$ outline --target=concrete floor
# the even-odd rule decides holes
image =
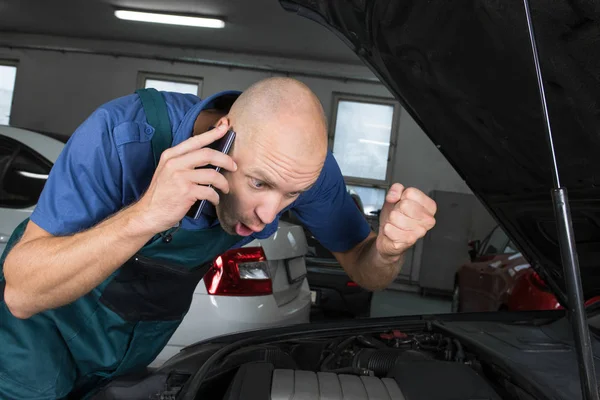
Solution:
[[[371,317],[381,317],[407,315],[432,314],[449,313],[451,310],[451,302],[449,298],[434,296],[422,296],[418,293],[400,291],[396,290],[387,290],[374,293],[371,308]]]

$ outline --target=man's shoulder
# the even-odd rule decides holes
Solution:
[[[293,204],[292,208],[299,220],[315,237],[322,244],[331,251],[340,252],[347,251],[366,238],[371,229],[347,190],[343,175],[333,153],[329,152],[319,177],[314,186],[306,192]]]
[[[329,179],[338,179],[343,178],[339,165],[333,154],[333,152],[329,150],[326,157],[323,168],[320,175]]]
[[[108,166],[106,173],[112,180],[120,182],[121,186],[135,188],[133,197],[138,197],[137,189],[146,185],[151,176],[154,164],[151,142],[155,130],[148,122],[139,95],[135,93],[113,99],[99,106],[74,132],[63,152],[64,162],[80,165],[86,164],[91,170],[99,171]],[[200,101],[196,96],[167,92],[160,92],[166,102],[172,129],[176,128],[189,110]]]
[[[301,195],[300,202],[309,202],[316,199],[323,200],[337,195],[337,188],[344,185],[344,179],[339,166],[332,152],[328,151],[323,167],[315,184],[307,191]]]
[[[146,118],[140,98],[136,93],[116,98],[105,103],[98,107],[95,113],[102,113],[107,122],[114,127],[127,122],[135,122],[146,123]],[[195,95],[161,91],[161,93],[165,101],[171,122],[174,126],[179,123],[190,109],[202,100]]]
[[[135,93],[113,99],[97,107],[75,131],[71,141],[83,143],[94,143],[100,141],[105,146],[119,148],[124,145],[138,143],[144,145],[151,140],[154,129],[148,122],[139,95]],[[173,133],[177,129],[191,108],[201,101],[198,97],[193,95],[169,92],[160,92],[165,100]]]

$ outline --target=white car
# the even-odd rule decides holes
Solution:
[[[49,174],[50,170],[64,147],[64,143],[48,136],[36,132],[0,125],[0,252],[4,251],[5,245],[13,230],[24,220],[29,217],[33,210]]]
[[[151,365],[158,366],[169,359],[186,346],[201,340],[230,333],[309,322],[311,302],[311,293],[306,276],[305,256],[307,249],[306,238],[302,227],[297,225],[281,221],[277,232],[267,239],[255,240],[242,248],[225,252],[215,260],[213,268],[205,275],[195,290],[189,312],[167,345]],[[242,293],[227,295],[226,290],[233,282]]]
[[[164,349],[151,365],[158,366],[185,347],[198,341],[225,334],[264,328],[309,322],[311,294],[307,281],[304,255],[307,251],[307,243],[303,228],[297,225],[281,221],[277,232],[267,239],[253,241],[241,249],[225,252],[215,260],[213,267],[204,277],[196,287],[191,305],[187,315]],[[4,250],[5,244],[13,230],[33,211],[51,168],[64,146],[63,142],[36,132],[0,125],[0,242],[0,251]],[[227,289],[234,279],[238,290],[233,296]]]

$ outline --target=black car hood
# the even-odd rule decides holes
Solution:
[[[377,75],[426,133],[550,285],[561,302],[565,304],[565,282],[559,249],[551,195],[553,185],[550,153],[546,138],[523,1],[484,0],[279,0],[284,8],[314,20],[328,27],[353,49],[362,61]],[[562,187],[568,188],[584,290],[586,300],[600,293],[600,2],[579,0],[531,0],[532,15],[545,85]]]

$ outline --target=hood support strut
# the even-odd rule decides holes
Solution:
[[[566,188],[561,187],[555,150],[548,112],[544,86],[529,4],[529,0],[523,0],[528,26],[530,41],[537,78],[548,143],[552,160],[554,188],[552,190],[552,196],[557,227],[560,251],[566,283],[569,317],[572,323],[574,339],[577,352],[580,375],[580,382],[584,400],[599,400],[595,371],[594,361],[584,304],[584,298],[581,280],[573,226]]]

